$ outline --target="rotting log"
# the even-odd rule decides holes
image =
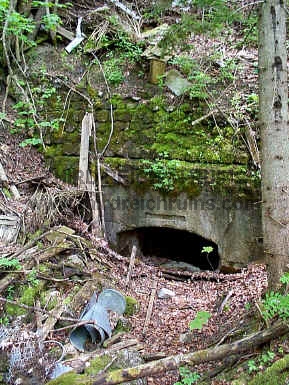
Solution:
[[[116,370],[106,374],[103,374],[93,378],[89,378],[89,381],[86,381],[85,377],[80,381],[81,376],[76,379],[76,382],[71,381],[71,385],[79,384],[80,383],[84,385],[115,385],[134,380],[140,378],[144,378],[149,376],[158,375],[167,371],[175,370],[185,364],[194,365],[205,362],[221,360],[231,355],[234,355],[248,351],[259,345],[266,343],[272,339],[283,335],[289,332],[289,326],[279,320],[269,328],[263,330],[250,335],[240,340],[227,344],[197,351],[185,354],[179,354],[133,367],[129,368]],[[50,385],[60,384],[61,377],[60,377],[54,381],[49,382]]]
[[[92,385],[115,385],[120,383],[158,374],[168,371],[177,369],[182,365],[188,364],[193,365],[205,362],[220,360],[230,355],[248,351],[257,346],[258,345],[265,343],[276,337],[283,335],[289,332],[289,326],[281,322],[279,322],[269,328],[253,334],[242,339],[229,344],[225,344],[220,346],[189,353],[172,356],[159,360],[150,362],[136,367],[118,370],[108,374],[102,375],[95,379]]]

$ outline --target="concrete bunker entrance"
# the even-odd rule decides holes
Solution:
[[[164,259],[187,263],[197,267],[203,270],[216,270],[220,264],[220,257],[218,253],[218,246],[213,242],[197,234],[188,231],[162,227],[144,227],[118,233],[118,248],[120,252],[129,256],[133,242],[137,244],[140,254],[146,257],[154,257],[154,259],[159,258],[161,262]],[[209,253],[202,252],[203,248],[209,246],[213,248],[213,251]]]

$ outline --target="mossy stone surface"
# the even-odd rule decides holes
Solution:
[[[127,316],[131,316],[137,312],[138,312],[140,306],[138,302],[135,298],[129,296],[125,296],[126,302],[126,309],[124,315]]]
[[[215,115],[199,121],[207,112],[207,105],[201,100],[184,99],[178,104],[173,105],[163,96],[160,88],[143,82],[142,89],[138,90],[139,99],[120,95],[113,91],[110,100],[105,93],[100,97],[99,91],[103,85],[103,77],[99,75],[99,66],[92,66],[77,88],[80,93],[72,92],[67,102],[67,88],[64,84],[70,78],[74,78],[89,64],[88,59],[82,56],[62,53],[47,45],[30,50],[27,64],[31,65],[31,80],[36,87],[45,80],[47,87],[55,87],[57,92],[47,100],[43,113],[53,119],[65,119],[59,129],[45,134],[47,150],[44,154],[48,164],[56,176],[70,183],[76,183],[77,177],[81,124],[86,111],[90,111],[93,104],[96,124],[96,143],[98,151],[102,151],[110,136],[111,128],[110,105],[113,105],[114,130],[106,156],[110,158],[120,158],[137,161],[163,159],[167,161],[175,160],[180,162],[172,178],[174,193],[185,192],[197,197],[204,184],[200,175],[205,168],[209,174],[219,165],[217,175],[208,176],[206,182],[209,187],[226,194],[236,193],[238,197],[256,196],[256,188],[260,190],[260,183],[248,169],[249,154],[241,138],[229,124],[225,122],[222,116]],[[154,189],[159,182],[154,175],[143,173],[140,166],[138,171],[144,181],[143,187]],[[55,80],[46,76],[47,73],[57,73],[64,83]],[[94,152],[92,139],[90,152]]]
[[[85,374],[89,375],[90,376],[94,376],[96,375],[102,370],[111,362],[112,358],[110,355],[109,355],[103,354],[105,355],[99,356],[90,361],[89,365],[85,370]],[[111,371],[115,369],[117,369],[118,368],[112,365],[114,364],[112,364],[109,369],[111,369],[108,371]]]
[[[92,381],[88,376],[82,375],[77,374],[73,372],[68,372],[48,382],[47,385],[87,385],[92,383]]]

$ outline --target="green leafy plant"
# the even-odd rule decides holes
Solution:
[[[259,360],[259,361],[261,365],[265,365],[271,362],[272,362],[275,357],[275,353],[271,351],[269,351],[262,353],[262,354]]]
[[[27,280],[30,286],[35,287],[37,287],[38,286],[40,281],[37,278],[37,273],[36,269],[32,269],[27,276]]]
[[[212,264],[211,263],[209,256],[213,251],[214,250],[212,246],[204,246],[201,251],[201,254],[204,253],[206,254],[206,258],[208,262],[212,269],[213,271],[214,269],[214,268]]]
[[[17,270],[21,269],[21,265],[18,259],[15,258],[9,259],[5,257],[1,257],[0,260],[0,269],[13,270]]]
[[[122,59],[127,59],[129,62],[134,63],[138,61],[139,61],[143,51],[143,47],[141,43],[137,42],[137,43],[130,40],[129,35],[123,32],[118,32],[118,33],[115,39],[115,46]]]
[[[126,33],[122,32],[118,32],[114,38],[109,38],[106,43],[106,45],[113,45],[115,49],[114,50],[114,54],[110,53],[106,55],[106,60],[104,60],[103,65],[105,75],[109,83],[116,86],[123,82],[124,78],[124,69],[127,65],[127,63],[134,64],[139,61],[143,50],[142,44],[131,41],[129,37]]]
[[[258,366],[256,364],[255,360],[252,359],[248,361],[248,370],[250,374],[254,372],[258,371]]]
[[[176,385],[190,385],[194,384],[200,379],[200,375],[196,372],[192,372],[191,370],[186,367],[180,367],[179,370],[181,380],[173,384]]]
[[[13,285],[9,285],[7,289],[7,296],[6,294],[7,299],[12,300],[13,300],[15,292],[15,286]]]
[[[265,294],[265,297],[262,303],[263,308],[262,313],[265,320],[276,318],[287,319],[289,318],[289,294],[287,293],[289,281],[289,273],[287,272],[280,277],[280,282],[284,285],[283,290],[284,294],[280,292],[271,291]]]
[[[280,282],[285,285],[288,285],[289,283],[289,272],[285,272],[280,278]]]
[[[257,46],[258,42],[258,19],[257,12],[253,10],[250,13],[249,17],[247,17],[239,18],[239,20],[241,28],[240,28],[243,38],[244,39],[239,40],[237,44],[236,45],[237,48],[241,48],[245,45]]]
[[[215,82],[213,78],[209,75],[202,71],[197,70],[199,71],[196,71],[191,75],[187,78],[193,82],[192,86],[188,90],[190,98],[195,99],[195,98],[200,99],[206,99],[208,96],[207,89],[209,85],[214,83]]]
[[[124,76],[123,71],[121,67],[123,63],[121,62],[123,61],[118,58],[113,58],[106,60],[103,64],[105,74],[107,79],[109,83],[116,86],[123,82],[124,78]]]
[[[170,62],[170,64],[178,66],[181,71],[187,76],[188,76],[193,73],[193,71],[197,70],[199,67],[198,63],[193,59],[188,56],[182,55],[181,56],[177,56],[173,58]]]
[[[213,251],[213,247],[211,246],[204,246],[201,251],[201,253],[204,253],[209,254]]]
[[[17,118],[14,123],[14,127],[11,131],[11,133],[19,132],[24,133],[28,132],[31,137],[24,140],[20,143],[21,148],[30,145],[36,146],[43,143],[41,138],[40,132],[44,133],[47,128],[55,132],[59,130],[61,123],[65,120],[62,118],[58,118],[46,120],[47,117],[42,117],[41,113],[46,105],[48,100],[56,97],[56,88],[48,83],[47,82],[44,75],[44,80],[41,86],[31,88],[31,94],[34,100],[34,103],[20,101],[13,106],[13,108],[17,114]]]
[[[211,316],[211,313],[210,313],[206,311],[199,311],[198,313],[197,311],[196,318],[195,316],[194,320],[190,321],[189,326],[190,330],[192,330],[196,329],[201,330],[206,323],[207,325],[207,323]]]
[[[233,81],[235,78],[235,71],[236,71],[238,67],[234,59],[226,59],[220,69],[220,75],[219,77],[222,82]]]
[[[6,113],[0,112],[0,120],[2,120],[6,118]]]
[[[34,137],[32,138],[28,138],[22,141],[19,145],[21,147],[25,147],[29,145],[36,146],[40,144],[42,144],[42,140],[40,138]]]
[[[44,25],[45,30],[48,31],[56,31],[57,27],[57,26],[61,24],[61,20],[59,16],[56,14],[50,13],[52,14],[50,14],[43,16],[42,21]]]
[[[154,162],[152,161],[144,160],[142,163],[144,173],[149,176],[153,179],[153,186],[155,190],[161,190],[159,191],[169,192],[174,190],[175,184],[178,178],[178,173],[177,175],[176,170],[179,166],[180,162],[176,160],[172,160],[157,158]]]
[[[9,323],[9,319],[6,315],[5,317],[1,317],[0,320],[0,325],[7,326]]]
[[[284,347],[283,346],[279,346],[278,349],[278,353],[282,355],[284,354]]]
[[[254,359],[249,360],[247,364],[248,366],[248,371],[250,374],[254,372],[256,372],[263,369],[274,360],[275,356],[275,353],[271,351],[267,351],[267,352],[262,353],[260,357],[258,359],[252,360]]]

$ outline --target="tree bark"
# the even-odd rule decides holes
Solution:
[[[288,124],[288,94],[287,71],[286,36],[286,4],[281,0],[265,0],[261,7],[259,29],[259,104],[260,110],[262,177],[262,214],[265,257],[269,273],[269,286],[275,288],[280,284],[279,279],[283,272],[288,269],[289,257],[289,151]]]

